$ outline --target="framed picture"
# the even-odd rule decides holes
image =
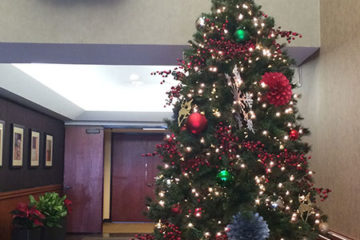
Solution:
[[[11,166],[14,167],[22,167],[23,165],[23,156],[24,136],[24,127],[20,125],[14,124],[13,123],[12,132],[12,136],[11,155]]]
[[[0,167],[4,166],[3,165],[3,150],[4,144],[3,142],[4,136],[5,122],[0,120]]]
[[[40,132],[39,132],[35,130],[30,130],[30,154],[29,152],[30,160],[30,167],[38,167],[40,164]]]
[[[45,167],[52,167],[53,165],[53,136],[48,134],[45,134]]]

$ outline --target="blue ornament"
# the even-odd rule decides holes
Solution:
[[[270,234],[270,231],[266,222],[257,212],[249,218],[245,216],[243,216],[240,212],[233,217],[233,221],[228,225],[229,231],[227,234],[229,240],[264,240],[268,238]]]

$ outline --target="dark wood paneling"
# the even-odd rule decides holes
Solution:
[[[28,196],[33,195],[37,197],[47,192],[56,192],[61,193],[62,189],[62,185],[48,185],[50,186],[45,186],[20,190],[12,191],[10,192],[0,193],[0,240],[10,240],[11,234],[11,226],[12,218],[9,212],[16,208],[17,204],[20,202],[28,202]]]
[[[68,232],[81,233],[98,233],[102,231],[102,210],[103,188],[103,176],[104,172],[103,167],[104,137],[104,130],[100,128],[100,134],[86,134],[86,127],[69,127],[65,128],[65,157],[64,184],[66,193],[73,202],[73,211],[72,215],[68,217]]]
[[[6,121],[4,139],[3,166],[0,170],[0,192],[10,191],[33,187],[57,184],[62,184],[63,180],[64,148],[64,122],[53,118],[33,110],[27,108],[6,99],[0,98],[0,120]],[[11,123],[19,124],[25,126],[24,136],[23,167],[15,169],[10,168],[11,128]],[[29,148],[30,134],[29,129],[36,129],[41,133],[40,144],[40,167],[29,169]],[[53,167],[44,169],[44,152],[43,150],[45,145],[44,132],[46,132],[54,136],[54,144]]]
[[[142,154],[154,151],[156,144],[161,143],[163,139],[163,134],[139,134],[113,134],[112,147],[112,166],[111,217],[112,221],[150,221],[144,217],[143,213],[145,209],[145,197],[148,196],[152,197],[154,194],[154,178],[157,173],[157,165],[161,164],[158,157],[141,157]]]

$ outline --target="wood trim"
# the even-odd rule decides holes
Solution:
[[[321,235],[320,234],[318,240],[331,240],[331,239],[325,236]]]
[[[62,191],[62,185],[58,184],[60,185],[50,185],[38,187],[31,188],[27,189],[23,189],[14,191],[0,193],[0,201],[9,199],[22,197],[25,196],[32,195],[40,193],[51,192],[57,192]]]
[[[329,231],[326,235],[327,236],[323,235],[319,235],[319,240],[354,240],[354,239],[347,237],[341,234],[337,233],[333,231]]]
[[[347,237],[343,235],[333,231],[329,231],[328,234],[328,235],[332,237],[333,240],[354,240],[351,238]]]

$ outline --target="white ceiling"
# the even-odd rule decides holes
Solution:
[[[167,70],[173,69],[176,66],[120,66],[98,65],[81,65],[59,64],[13,64],[13,66],[76,105],[85,111],[114,111],[137,112],[171,112],[171,108],[164,108],[166,93],[170,88],[177,83],[170,76],[165,84],[160,84],[162,77],[151,75],[151,72]]]

